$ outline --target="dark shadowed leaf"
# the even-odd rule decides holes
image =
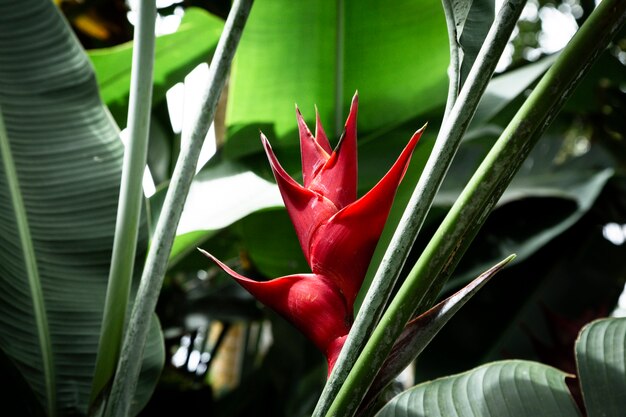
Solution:
[[[617,225],[625,222],[623,205],[615,205],[615,199],[621,198],[623,188],[615,187],[619,182],[615,179],[610,181],[592,208],[574,226],[523,261],[505,269],[500,276],[472,298],[464,308],[464,314],[457,314],[444,328],[422,354],[417,364],[417,376],[423,380],[461,371],[489,361],[513,358],[537,360],[572,374],[576,372],[574,344],[580,329],[591,320],[605,316],[610,312],[623,289],[626,265],[621,261],[625,248],[610,242],[603,235],[603,225],[613,222]],[[521,209],[516,216],[532,214]],[[545,209],[551,208],[551,204],[544,204]]]
[[[0,283],[3,289],[0,294],[0,347],[20,373],[49,415],[84,415],[87,409],[100,331],[116,216],[123,150],[116,127],[100,102],[94,74],[88,59],[53,3],[46,0],[29,0],[24,2],[1,2],[0,8],[0,115],[7,129],[0,128]],[[154,387],[162,362],[162,344],[158,332],[152,332],[148,345],[145,366],[152,376],[140,383],[135,412],[147,401]],[[138,262],[141,265],[147,242],[146,226],[141,229]]]
[[[601,149],[593,148],[586,154],[571,158],[565,162],[559,162],[559,154],[563,152],[567,137],[565,133],[567,124],[554,125],[530,154],[501,199],[459,267],[456,277],[449,283],[448,289],[465,282],[511,252],[518,255],[516,262],[522,261],[576,223],[590,209],[607,182],[615,174],[612,168],[602,168],[611,164]],[[435,203],[441,207],[450,207],[493,141],[487,136],[480,139],[473,139],[460,149]]]

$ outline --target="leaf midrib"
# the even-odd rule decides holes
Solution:
[[[345,9],[344,0],[337,0],[336,9],[336,39],[335,72],[334,110],[334,125],[335,135],[338,139],[342,133],[343,121],[343,111],[344,67],[345,24]]]
[[[11,149],[1,107],[0,108],[0,150],[11,201],[15,217],[15,222],[18,232],[23,255],[37,330],[37,334],[41,355],[45,383],[48,415],[53,417],[55,413],[55,378],[53,366],[52,347],[40,278],[34,248],[18,178],[16,167],[11,153]]]

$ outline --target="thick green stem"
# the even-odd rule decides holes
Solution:
[[[166,270],[168,260],[184,205],[195,171],[200,151],[210,125],[234,55],[252,4],[252,0],[236,0],[233,4],[210,66],[209,79],[203,94],[202,106],[195,115],[192,130],[183,132],[183,145],[171,181],[148,254],[146,263],[126,333],[117,370],[115,376],[110,397],[107,403],[105,416],[127,417],[139,375],[147,334]]]
[[[144,0],[138,4],[138,21],[135,29],[128,116],[127,120],[129,137],[124,156],[121,184],[111,263],[101,332],[90,401],[93,402],[112,378],[120,352],[128,302],[135,262],[139,225],[143,200],[142,179],[146,165],[150,118],[155,44],[156,5],[154,0]]]
[[[338,391],[381,315],[417,235],[423,223],[463,136],[494,71],[498,61],[521,12],[526,0],[510,0],[498,15],[489,32],[455,104],[443,124],[432,152],[377,271],[349,335],[315,409],[313,416],[320,417],[326,413],[334,396]]]
[[[544,77],[507,127],[444,220],[387,310],[338,394],[327,415],[346,417],[352,416],[375,375],[407,322],[418,311],[422,311],[432,304],[443,285],[537,140],[556,115],[579,81],[625,20],[626,14],[626,3],[622,0],[603,0]]]

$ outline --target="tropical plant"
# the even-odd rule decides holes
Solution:
[[[11,382],[3,395],[3,415],[159,415],[185,411],[184,395],[199,391],[210,416],[258,415],[260,400],[269,415],[359,416],[450,415],[621,415],[626,361],[626,320],[614,318],[597,321],[580,330],[590,319],[607,315],[622,290],[626,271],[620,261],[619,233],[612,243],[601,235],[626,223],[623,178],[624,38],[625,3],[618,0],[563,2],[558,10],[569,9],[581,27],[563,51],[529,63],[518,57],[536,58],[537,43],[526,45],[528,25],[537,25],[532,6],[547,13],[555,7],[532,0],[519,21],[525,1],[508,0],[498,9],[490,0],[438,0],[381,2],[234,0],[226,22],[196,7],[187,7],[177,32],[155,38],[155,2],[138,3],[133,42],[84,51],[56,5],[47,1],[0,2],[0,283],[0,365]],[[211,55],[208,79],[198,93],[202,102],[178,134],[170,126],[165,93]],[[101,17],[102,5],[87,1],[84,5],[61,5],[84,44],[102,44],[107,34],[125,32]],[[206,373],[225,352],[229,333],[244,330],[237,385],[220,394],[216,373]],[[279,317],[260,307],[238,283],[294,324],[328,356],[328,376],[321,355]],[[218,151],[204,166],[195,168],[212,119],[218,132]],[[401,390],[395,376],[413,363],[418,386]],[[141,187],[146,163],[157,185],[157,192],[146,200]],[[492,78],[502,51],[516,46],[510,68]],[[186,372],[174,367],[172,349],[181,352],[187,337]],[[359,89],[358,175],[355,108],[345,99]],[[292,119],[294,101],[304,110],[316,106],[315,121],[308,111]],[[192,352],[203,358],[205,371],[191,367]],[[119,127],[129,127],[126,149],[119,140]],[[217,267],[195,250],[199,246],[211,253]],[[273,343],[261,343],[270,321]],[[403,152],[408,138],[428,121],[428,129],[417,133]],[[517,22],[520,35],[507,44]],[[347,113],[345,132],[333,151]],[[159,13],[179,12],[175,3]],[[257,140],[260,129],[272,142]],[[501,277],[484,286],[497,271]]]

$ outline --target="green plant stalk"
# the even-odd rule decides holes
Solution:
[[[225,25],[210,66],[208,83],[202,95],[202,105],[195,115],[191,133],[183,132],[182,146],[155,231],[126,333],[110,396],[107,402],[105,415],[111,417],[120,417],[127,416],[134,395],[143,357],[143,352],[152,315],[155,309],[177,228],[195,171],[202,145],[214,116],[217,103],[222,90],[246,20],[252,5],[252,0],[236,0],[233,4]]]
[[[415,312],[420,312],[432,305],[440,290],[528,154],[541,135],[556,115],[579,81],[625,20],[626,16],[626,2],[619,0],[603,0],[543,78],[507,127],[453,206],[412,270],[375,330],[334,401],[327,415],[346,417],[352,416],[377,372],[405,325]]]
[[[110,270],[101,331],[90,400],[92,404],[104,388],[112,379],[120,352],[135,261],[139,227],[143,199],[142,180],[146,165],[152,97],[152,90],[155,44],[156,5],[154,0],[143,0],[138,5],[138,21],[135,28],[129,102],[128,124],[129,139],[125,149],[114,239]]]
[[[335,395],[343,383],[380,316],[415,240],[455,154],[461,139],[467,128],[492,75],[522,10],[526,0],[510,0],[497,16],[489,32],[455,104],[443,124],[434,147],[422,174],[379,266],[349,335],[323,391],[312,416],[319,417],[325,415]]]
[[[0,106],[0,153],[11,198],[11,202],[15,215],[15,220],[19,234],[21,247],[24,257],[26,270],[36,325],[40,349],[47,401],[46,408],[48,415],[52,417],[56,416],[56,383],[51,341],[43,293],[37,264],[35,251],[32,240],[24,201],[20,190],[18,174],[12,155],[10,144],[1,108]]]
[[[362,417],[371,415],[377,407],[374,401],[395,377],[414,361],[445,325],[467,302],[501,270],[517,256],[513,253],[475,278],[471,282],[449,297],[409,322],[394,346],[392,353],[381,370],[377,375],[364,400],[357,415]],[[386,402],[381,399],[382,405]]]

